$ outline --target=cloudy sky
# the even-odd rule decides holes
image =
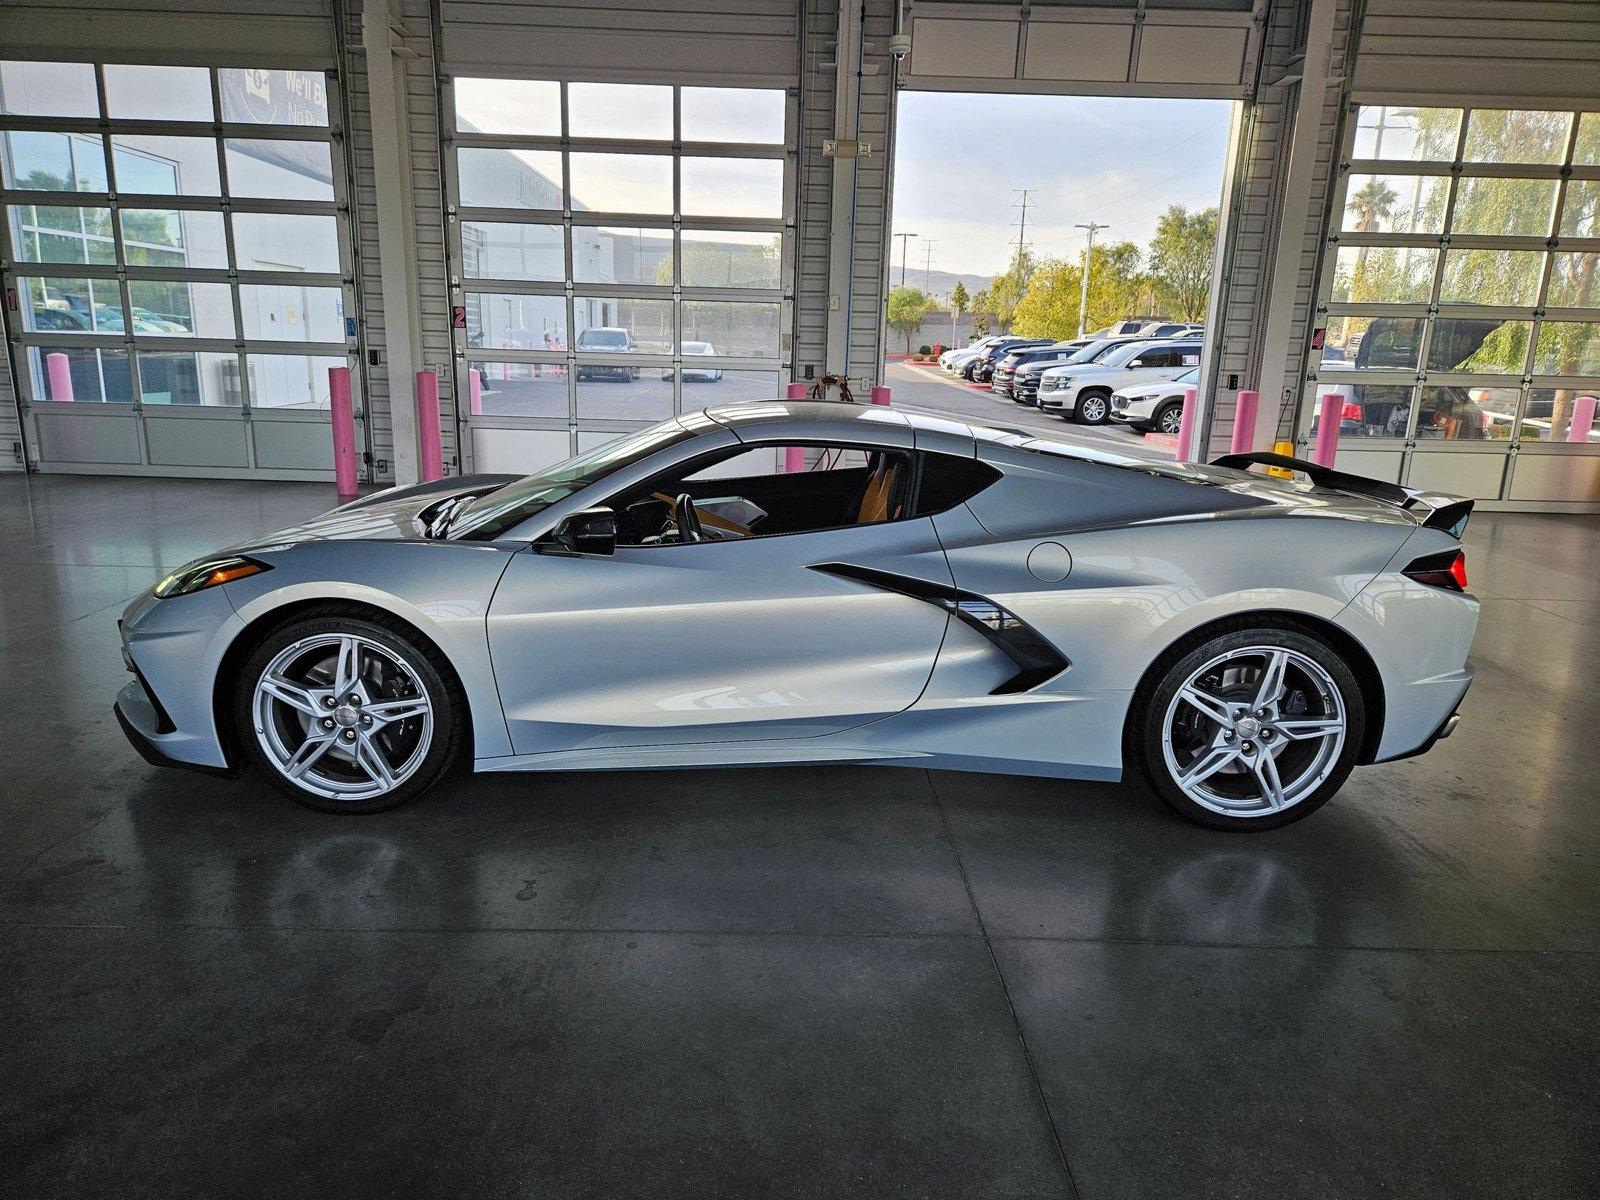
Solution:
[[[1080,254],[1085,234],[1073,225],[1093,220],[1111,226],[1098,237],[1147,243],[1161,210],[1173,202],[1197,209],[1217,204],[1222,182],[1231,104],[1224,101],[1164,100],[952,94],[905,91],[900,96],[893,231],[919,234],[909,244],[909,261],[919,267],[925,260],[924,239],[932,239],[934,270],[996,274],[1004,268],[1017,236],[1016,189],[1031,189],[1027,238],[1039,257],[1066,257]],[[901,243],[895,241],[893,262],[897,279]]]

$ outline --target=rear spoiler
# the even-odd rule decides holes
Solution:
[[[1460,540],[1474,506],[1473,500],[1449,494],[1410,488],[1340,471],[1309,461],[1269,452],[1228,454],[1213,460],[1209,465],[1246,471],[1253,464],[1303,473],[1316,486],[1370,498],[1402,508],[1420,517],[1423,526],[1444,531]]]

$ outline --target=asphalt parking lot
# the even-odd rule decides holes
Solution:
[[[941,412],[979,423],[994,423],[1040,430],[1042,436],[1075,441],[1136,456],[1171,459],[1171,452],[1149,442],[1133,431],[1111,425],[1092,427],[1070,422],[1012,402],[989,391],[988,387],[956,380],[933,367],[918,366],[893,360],[886,364],[885,380],[891,388],[892,401]]]

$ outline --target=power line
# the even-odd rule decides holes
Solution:
[[[1013,192],[1021,197],[1012,207],[1020,207],[1019,234],[1018,232],[1016,259],[1017,269],[1021,278],[1025,283],[1027,274],[1024,255],[1027,244],[1026,237],[1027,217],[1031,194],[1031,189],[1018,189]]]
[[[906,247],[917,234],[894,234],[894,237],[898,237],[901,242],[901,285],[903,289],[906,284]]]

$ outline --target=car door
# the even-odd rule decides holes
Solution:
[[[891,715],[913,705],[927,683],[949,619],[942,608],[894,591],[863,584],[839,568],[861,568],[949,587],[951,573],[929,518],[908,518],[697,543],[619,545],[611,556],[552,553],[533,547],[514,555],[487,614],[491,653],[514,751],[520,754],[577,749],[819,737]],[[806,485],[805,473],[790,477],[797,487]],[[774,487],[759,494],[771,506]]]

